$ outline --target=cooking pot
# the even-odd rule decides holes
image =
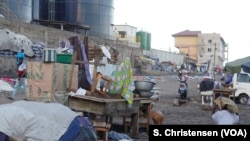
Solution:
[[[134,80],[135,89],[139,90],[140,91],[151,91],[153,88],[155,84],[154,82],[150,81],[142,81],[136,80],[135,82]]]

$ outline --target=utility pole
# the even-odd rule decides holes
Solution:
[[[212,69],[213,78],[215,79],[215,72],[213,68],[215,65],[216,55],[215,57],[216,53],[216,44],[215,42],[214,51],[214,56],[213,54],[214,59]]]
[[[215,42],[214,51],[214,67],[215,65],[216,55],[215,57],[216,53],[216,44]]]

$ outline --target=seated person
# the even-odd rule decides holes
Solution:
[[[200,83],[199,90],[200,92],[207,91],[212,91],[214,88],[214,80],[213,80],[209,77],[205,76],[201,82]]]

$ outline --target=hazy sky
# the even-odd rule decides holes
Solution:
[[[171,51],[177,50],[174,46],[174,39],[171,35],[186,30],[200,31],[203,33],[219,33],[221,36],[229,46],[229,61],[245,57],[250,55],[250,48],[249,50],[250,42],[250,0],[114,0],[115,11],[114,24],[127,24],[144,30],[151,33],[151,48],[166,50],[168,51],[171,46]]]

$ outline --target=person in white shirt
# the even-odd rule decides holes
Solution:
[[[239,124],[239,114],[237,113],[230,112],[227,108],[227,104],[226,104],[222,107],[223,108],[218,110],[217,111],[218,107],[219,106],[215,105],[212,112],[212,120],[216,123],[214,124],[221,125],[232,125]]]
[[[24,64],[23,59],[19,59],[18,72],[17,71],[18,75],[18,78],[15,80],[14,91],[13,91],[11,96],[7,98],[14,100],[17,92],[20,86],[24,88],[25,94],[26,92],[26,88],[27,84],[26,73],[27,67],[25,63]]]

